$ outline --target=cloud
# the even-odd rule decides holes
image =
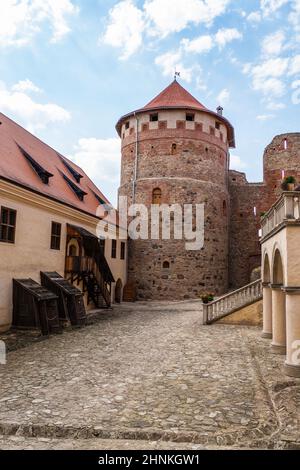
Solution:
[[[261,15],[260,11],[253,11],[255,12],[251,12],[247,17],[247,19],[250,23],[255,24],[259,23],[262,19],[262,15]]]
[[[237,29],[231,28],[222,28],[214,35],[205,35],[199,36],[193,39],[183,38],[180,44],[182,49],[187,53],[195,53],[200,54],[209,52],[212,49],[218,45],[221,50],[229,43],[236,39],[241,39],[242,35]]]
[[[115,198],[120,179],[121,153],[121,144],[119,138],[98,139],[96,138],[81,138],[75,147],[74,152],[69,158],[82,168],[93,181],[104,193],[112,203],[116,203]]]
[[[29,44],[36,35],[41,31],[44,24],[48,23],[52,31],[51,42],[57,42],[63,38],[70,30],[67,19],[68,17],[77,13],[79,9],[73,5],[72,0],[6,0],[1,2],[0,29],[0,48],[11,47],[20,47]]]
[[[213,23],[214,19],[226,12],[228,6],[232,0],[184,0],[145,0],[142,7],[138,8],[133,0],[121,0],[108,13],[106,29],[103,36],[99,41],[122,50],[121,59],[127,59],[133,54],[138,51],[143,42],[144,37],[162,39],[173,33],[177,33],[183,30],[191,24],[197,25],[202,24],[209,26]]]
[[[261,0],[261,9],[264,16],[267,17],[272,15],[284,5],[288,3],[291,0]]]
[[[295,75],[300,73],[300,54],[291,58],[290,63],[288,74],[291,75]]]
[[[182,39],[181,44],[185,51],[189,53],[195,53],[200,54],[209,52],[214,46],[212,37],[208,35],[203,35],[191,40],[189,39]]]
[[[221,28],[217,33],[215,37],[215,40],[218,45],[221,49],[225,47],[227,43],[229,43],[236,39],[241,39],[242,35],[237,29],[233,28]]]
[[[256,119],[260,121],[266,121],[274,118],[276,116],[273,114],[263,114],[265,115],[260,115],[256,116]]]
[[[33,99],[24,91],[22,91],[22,83],[24,88],[24,82],[29,86],[29,81],[24,81],[14,85],[9,89],[4,82],[0,82],[0,107],[1,111],[9,113],[15,118],[20,120],[26,128],[34,133],[37,129],[41,129],[52,123],[62,122],[67,122],[71,117],[69,112],[57,104],[49,103],[43,104],[38,102]],[[30,81],[31,92],[34,88],[39,89]]]
[[[230,96],[230,92],[226,88],[222,90],[217,97],[217,103],[223,106],[227,104],[229,102]]]
[[[257,65],[246,64],[244,68],[243,72],[250,75],[252,79],[252,87],[255,91],[259,91],[268,96],[280,97],[284,95],[286,87],[283,78],[284,78],[289,66],[289,58],[276,58],[274,59],[269,59]]]
[[[128,59],[133,53],[137,52],[142,44],[145,25],[143,12],[135,6],[132,0],[125,0],[118,3],[110,10],[108,23],[103,39],[104,43],[123,50],[122,55],[119,57],[123,60]]]
[[[22,80],[12,86],[12,91],[19,92],[24,92],[28,91],[29,92],[40,93],[43,91],[38,87],[33,83],[33,82],[28,79],[24,80]]]
[[[191,23],[196,25],[200,24],[211,25],[215,18],[223,14],[226,10],[231,0],[185,0],[184,2],[181,0],[146,0],[144,6],[146,16],[150,24],[150,34],[154,35],[165,36],[169,35],[170,33],[179,32],[186,28]]]
[[[230,169],[239,171],[240,170],[247,168],[247,164],[244,162],[242,160],[239,156],[230,154]]]
[[[201,67],[197,64],[193,65],[189,67],[184,66],[182,61],[183,55],[181,49],[176,51],[171,51],[166,53],[159,56],[155,59],[155,64],[161,68],[164,76],[171,77],[174,73],[175,69],[179,71],[181,79],[189,83],[192,81],[192,76],[201,73]]]
[[[262,52],[264,56],[279,56],[281,53],[283,49],[283,45],[285,40],[285,33],[281,30],[278,31],[269,35],[264,38],[262,45]]]

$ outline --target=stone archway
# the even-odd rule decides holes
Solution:
[[[272,331],[273,335],[272,346],[272,352],[279,354],[286,354],[286,296],[283,290],[284,284],[284,271],[282,257],[279,249],[275,246],[272,268],[272,281],[273,279],[272,288]]]
[[[115,303],[121,303],[122,299],[122,296],[123,284],[121,279],[118,279],[116,283],[115,290]]]

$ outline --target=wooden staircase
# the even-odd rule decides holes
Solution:
[[[262,280],[260,279],[225,295],[208,304],[203,304],[203,324],[209,325],[219,320],[224,317],[229,315],[262,299]]]

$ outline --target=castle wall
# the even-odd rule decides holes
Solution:
[[[238,288],[250,282],[251,271],[260,264],[261,250],[258,232],[260,228],[260,215],[270,209],[282,192],[281,186],[282,180],[282,170],[286,171],[284,176],[294,176],[300,184],[300,133],[289,133],[276,136],[266,148],[263,156],[264,174],[264,183],[248,183],[244,173],[229,171],[230,213],[230,231],[229,282],[231,287]],[[257,215],[254,215],[254,207],[256,207]]]

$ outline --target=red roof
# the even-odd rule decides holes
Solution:
[[[95,216],[97,209],[100,204],[95,194],[105,202],[109,204],[107,199],[85,173],[83,170],[71,161],[60,154],[4,115],[0,112],[0,178],[5,179],[58,201]],[[44,170],[50,175],[48,185],[43,182],[38,173],[30,162],[30,157],[34,165],[36,164]],[[68,183],[67,179],[76,186],[79,190],[86,194],[81,201]],[[76,176],[81,177],[76,180]],[[74,173],[70,170],[73,169]]]
[[[123,122],[132,116],[136,114],[136,115],[150,111],[166,109],[188,109],[205,112],[211,115],[224,123],[228,131],[228,139],[230,147],[235,147],[235,140],[234,129],[230,122],[223,116],[206,108],[206,107],[195,98],[175,80],[173,82],[145,106],[133,112],[128,113],[120,118],[116,125],[116,129],[120,137],[121,135],[121,130]]]
[[[175,80],[171,84],[152,100],[142,109],[148,110],[160,108],[179,107],[190,108],[202,110],[206,110],[205,106],[196,99],[185,89]]]

